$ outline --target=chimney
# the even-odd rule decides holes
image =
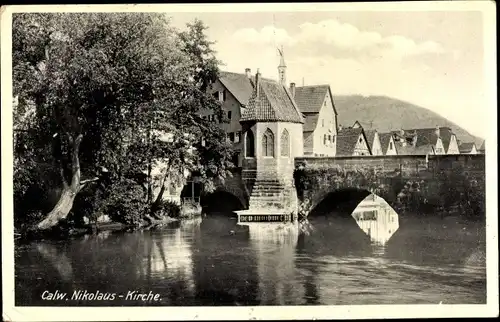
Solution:
[[[407,145],[404,143],[406,143],[405,136],[404,138],[405,133],[403,129],[401,129],[400,132],[400,142],[403,143],[403,146]]]
[[[436,126],[435,132],[438,138],[439,136],[440,138],[440,130],[439,126]]]
[[[251,69],[250,68],[246,68],[245,71],[245,75],[246,73],[247,78],[251,78]]]
[[[290,91],[293,98],[295,97],[295,88],[296,84],[292,82],[291,84],[290,82]]]
[[[338,131],[342,131],[343,127],[341,124],[339,124],[338,129]]]
[[[257,72],[255,78],[256,97],[259,98],[260,91],[259,87],[260,83],[259,85],[261,74],[259,69],[258,67]]]

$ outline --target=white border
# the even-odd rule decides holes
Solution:
[[[1,8],[1,45],[2,149],[2,244],[3,319],[11,321],[67,321],[73,318],[84,318],[91,321],[128,320],[189,320],[282,319],[317,319],[400,318],[453,317],[485,317],[498,316],[498,223],[497,183],[496,88],[496,39],[495,35],[496,17],[495,3],[491,1],[438,1],[426,2],[335,3],[254,4],[228,4],[112,5],[69,5],[47,6],[9,6]],[[487,204],[487,243],[486,247],[487,259],[487,305],[382,305],[318,306],[201,307],[118,307],[92,308],[14,307],[14,278],[12,188],[12,99],[11,34],[12,12],[88,12],[92,11],[109,12],[121,11],[136,12],[143,11],[186,12],[238,12],[345,11],[472,11],[482,11],[484,19],[484,61],[485,83],[487,87],[488,108],[486,117],[488,130],[486,140],[487,156],[486,154],[487,182],[486,196]]]

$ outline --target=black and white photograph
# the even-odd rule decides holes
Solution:
[[[414,3],[233,4],[9,6],[2,8],[2,250],[4,321],[151,319],[288,319],[498,316],[498,246],[495,3],[486,1],[429,2]]]

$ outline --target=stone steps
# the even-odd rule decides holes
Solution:
[[[281,202],[250,202],[250,209],[254,208],[259,209],[273,208],[282,209],[284,208],[284,204]]]

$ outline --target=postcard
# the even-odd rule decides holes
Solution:
[[[446,2],[109,5],[11,6],[2,7],[2,229],[3,319],[9,321],[205,320],[469,317],[498,316],[496,48],[494,3],[485,1]]]

